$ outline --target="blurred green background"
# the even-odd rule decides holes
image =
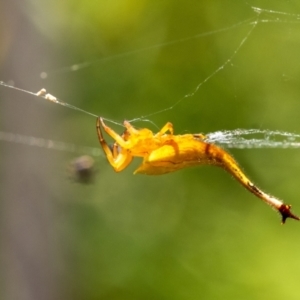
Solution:
[[[299,299],[300,286],[299,225],[291,219],[282,227],[279,216],[220,169],[205,166],[162,176],[144,176],[132,174],[139,163],[139,158],[120,174],[115,173],[103,155],[95,158],[97,172],[93,184],[80,184],[68,179],[67,166],[79,154],[49,150],[16,143],[1,142],[1,271],[2,299],[287,299]],[[300,70],[300,3],[296,1],[235,1],[231,0],[203,1],[151,1],[147,0],[99,1],[7,1],[0,2],[0,52],[1,80],[13,83],[17,86],[35,92],[43,88],[63,101],[117,122],[144,116],[152,122],[137,121],[134,126],[158,130],[168,121],[173,122],[176,133],[212,132],[217,130],[243,128],[276,129],[300,133]],[[0,86],[1,104],[1,131],[38,137],[99,148],[95,127],[95,118]],[[291,149],[230,150],[253,181],[264,190],[293,205],[294,211],[300,213],[299,187],[300,161],[299,150]],[[122,132],[122,126],[111,125],[116,131]],[[258,14],[252,7],[267,9]],[[47,72],[47,79],[40,78],[41,72]],[[71,71],[77,63],[80,70]]]

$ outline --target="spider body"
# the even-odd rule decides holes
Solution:
[[[213,146],[203,141],[203,137],[199,137],[196,135],[186,134],[184,135],[170,135],[162,136],[161,140],[161,144],[158,148],[154,149],[145,155],[142,163],[134,173],[137,174],[156,175],[168,173],[188,167],[192,166],[209,164],[214,165],[222,165],[222,158],[223,154],[221,149],[214,145]]]
[[[173,172],[190,166],[209,165],[213,165],[221,167],[231,174],[234,178],[248,190],[262,200],[277,210],[282,216],[282,224],[289,217],[298,220],[300,219],[289,211],[291,206],[285,204],[278,199],[264,192],[251,182],[241,169],[238,164],[232,156],[224,150],[216,145],[205,141],[206,137],[202,134],[194,134],[174,135],[173,126],[169,121],[159,132],[155,134],[147,128],[139,129],[134,128],[128,121],[124,121],[125,132],[120,136],[104,123],[103,119],[99,117],[96,124],[99,141],[109,162],[116,172],[120,172],[128,166],[134,157],[143,157],[142,164],[135,170],[134,174],[158,175]],[[101,128],[109,135],[113,138],[115,142],[111,148],[107,144],[104,139]]]

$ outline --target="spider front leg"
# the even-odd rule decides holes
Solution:
[[[122,137],[109,127],[105,124],[102,117],[99,117],[98,116],[96,125],[99,139],[100,142],[100,134],[102,137],[101,129],[100,127],[102,126],[106,133],[112,137],[119,145],[121,147],[125,148],[129,148],[129,142],[128,142],[122,138]]]
[[[119,140],[123,145],[123,143],[127,143],[122,139],[122,137],[118,135],[112,130],[104,124],[103,120],[99,117],[97,120],[96,125],[98,137],[101,146],[109,162],[116,172],[120,172],[121,171],[129,165],[132,160],[132,156],[129,151],[124,148],[120,145]],[[112,136],[115,140],[116,141],[111,149],[106,142],[103,137],[101,126],[103,127],[108,134]]]

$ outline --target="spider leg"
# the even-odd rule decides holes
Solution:
[[[96,125],[98,137],[100,144],[110,162],[109,156],[113,161],[114,159],[114,155],[116,154],[116,150],[114,150],[115,146],[115,144],[114,143],[112,150],[109,146],[104,139],[101,128],[99,120],[101,119],[99,118],[97,118],[97,122]]]
[[[120,152],[120,146],[115,142],[111,147],[111,151],[114,158],[118,157],[117,156]]]
[[[125,127],[127,132],[131,134],[138,134],[139,132],[139,130],[135,129],[129,122],[125,120],[123,123],[123,124]]]
[[[97,121],[96,125],[98,137],[99,141],[106,156],[109,162],[116,172],[120,172],[121,171],[128,166],[132,160],[132,156],[128,150],[124,149],[116,142],[113,144],[112,149],[109,146],[104,139],[103,136],[101,128],[101,119],[97,117]],[[124,142],[120,136],[119,136],[122,141]]]
[[[121,147],[117,144],[119,143],[115,142],[114,143],[109,145],[109,149],[110,148],[114,158],[116,158],[119,153],[121,152]],[[128,137],[128,134],[127,129],[121,136],[124,141],[127,141]]]
[[[97,121],[96,125],[99,139],[101,146],[101,139],[104,140],[103,137],[101,129],[101,125],[102,126],[106,133],[112,137],[117,143],[119,146],[126,149],[129,148],[129,143],[125,141],[122,137],[104,123],[103,119],[100,116],[98,119],[97,117]]]
[[[174,132],[172,123],[168,122],[163,127],[155,136],[158,137],[162,136],[164,134],[168,131],[173,135],[173,131]],[[124,123],[123,123],[127,130],[130,134],[139,134],[140,131],[134,128],[128,121],[124,121]]]
[[[113,163],[110,161],[109,161],[112,166],[116,172],[119,172],[126,168],[131,162],[133,158],[129,151],[125,149],[124,149],[114,158]]]
[[[162,136],[164,134],[169,131],[172,136],[174,132],[173,125],[173,124],[169,122],[165,124],[162,128],[155,136],[158,137]]]

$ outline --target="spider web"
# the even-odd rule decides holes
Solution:
[[[209,36],[225,33],[230,33],[234,34],[236,29],[245,28],[245,32],[241,37],[236,45],[217,67],[212,70],[208,75],[201,79],[193,88],[172,104],[164,108],[130,119],[129,122],[148,122],[159,128],[152,119],[155,115],[160,115],[172,110],[177,113],[180,109],[179,106],[187,101],[192,102],[191,98],[200,93],[202,87],[215,78],[222,72],[235,67],[235,62],[243,49],[255,39],[256,31],[261,30],[264,25],[285,24],[290,24],[290,26],[296,26],[300,25],[300,14],[292,13],[278,10],[268,9],[252,6],[245,2],[245,4],[252,13],[251,17],[221,28],[181,38],[128,51],[123,52],[102,58],[87,61],[47,71],[41,71],[40,76],[43,80],[63,74],[68,74],[82,71],[93,66],[118,60],[125,61],[130,57],[143,53],[148,53],[155,49],[161,49],[187,43],[194,40],[204,39]],[[236,129],[232,130],[217,131],[206,134],[208,142],[215,143],[231,148],[299,148],[300,144],[300,135],[288,132],[282,131],[263,129]],[[86,153],[95,156],[102,155],[98,148],[80,146],[69,143],[8,132],[0,131],[0,141],[16,143],[55,150],[70,152]],[[55,101],[52,102],[94,117],[98,115],[82,109],[54,97]],[[47,100],[52,100],[42,95],[37,95],[36,93],[14,87],[13,81],[6,83],[0,82],[2,86],[19,90]],[[283,79],[290,82],[296,79],[292,77],[283,73]],[[121,122],[113,120],[109,118],[103,118],[107,121],[122,126]]]

